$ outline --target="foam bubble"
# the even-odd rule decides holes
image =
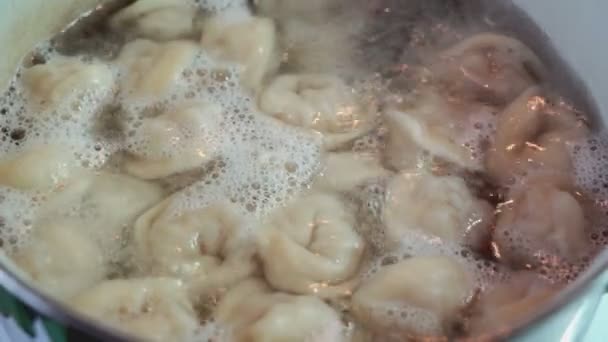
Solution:
[[[29,241],[29,237],[39,206],[39,195],[28,193],[5,187],[0,187],[0,248],[4,249],[9,255],[13,253],[19,249]]]

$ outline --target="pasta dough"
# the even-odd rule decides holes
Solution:
[[[337,295],[348,293],[348,283],[344,283],[356,274],[362,259],[365,247],[363,239],[356,233],[354,218],[337,198],[327,194],[313,193],[297,200],[285,208],[280,208],[265,221],[260,228],[259,251],[267,281],[274,287],[281,290],[300,294]]]
[[[353,296],[352,303],[352,310],[359,322],[374,330],[389,328],[391,321],[382,313],[388,310],[409,312],[409,320],[402,321],[400,327],[415,335],[419,334],[423,335],[432,334],[442,335],[442,331],[431,331],[441,328],[443,321],[451,317],[463,305],[474,289],[471,277],[460,264],[448,257],[440,256],[430,256],[428,257],[413,257],[392,265],[384,266],[367,280],[362,283]],[[430,331],[425,331],[425,324],[416,318],[416,310],[431,314],[435,320],[435,324],[429,324]]]
[[[324,135],[324,144],[327,149],[334,149],[368,132],[373,127],[374,113],[370,108],[368,113],[355,99],[355,91],[347,86],[340,78],[334,76],[318,74],[287,74],[276,77],[260,96],[259,105],[263,112],[289,124],[300,127],[309,128],[319,132]]]
[[[143,39],[139,39],[126,44],[123,48],[116,62],[125,71],[121,81],[121,92],[123,97],[131,99],[146,99],[159,100],[167,96],[172,87],[176,85],[185,69],[190,66],[198,50],[197,44],[186,41],[172,41],[165,43],[158,43]]]
[[[84,227],[75,222],[67,220],[56,220],[52,222],[39,222],[34,228],[31,238],[31,242],[17,252],[13,257],[16,263],[27,272],[37,287],[48,293],[61,299],[66,299],[95,284],[104,278],[106,270],[102,253],[99,247],[86,232]]]
[[[522,271],[512,274],[510,279],[503,283],[497,284],[482,294],[474,306],[469,329],[474,337],[483,333],[492,333],[498,331],[507,330],[515,324],[523,321],[526,317],[545,304],[559,289],[559,288],[543,280],[533,273],[526,271]]]
[[[121,331],[147,341],[182,341],[193,335],[195,330],[199,325],[194,311],[188,299],[185,286],[181,281],[169,278],[142,278],[138,279],[121,279],[105,281],[75,297],[70,302],[77,311]]]
[[[57,109],[68,110],[73,106],[73,101],[79,101],[78,96],[86,95],[98,105],[102,103],[113,93],[114,83],[114,76],[111,69],[105,64],[98,62],[85,63],[76,57],[69,57],[57,56],[45,64],[39,64],[23,70],[22,81],[32,99],[44,110],[52,111]]]
[[[217,321],[228,328],[231,335],[229,339],[236,342],[247,341],[255,342],[306,341],[343,341],[342,330],[342,325],[336,312],[318,298],[310,296],[293,296],[280,293],[272,293],[265,284],[258,280],[249,279],[230,290],[220,302],[216,312]]]
[[[507,104],[529,87],[541,81],[546,75],[546,70],[543,64],[531,50],[519,41],[510,37],[493,33],[481,33],[473,36],[459,43],[440,54],[440,61],[430,66],[431,72],[447,89],[448,93],[470,100],[501,105]]]
[[[37,190],[41,191],[50,190],[63,184],[72,176],[78,172],[79,166],[74,156],[71,152],[60,146],[52,145],[40,145],[27,149],[13,157],[0,161],[0,184],[22,190]]]
[[[509,204],[503,208],[499,214],[494,235],[494,239],[500,250],[502,258],[516,265],[537,264],[539,256],[546,253],[574,262],[578,261],[581,257],[589,253],[588,249],[589,243],[585,232],[587,223],[584,211],[580,203],[582,199],[567,187],[547,181],[542,180],[529,183],[513,190],[509,195]]]
[[[186,38],[194,34],[195,30],[195,19],[196,9],[192,7],[187,0],[137,0],[136,2],[120,11],[111,18],[110,25],[114,30],[122,32],[130,32],[140,37],[161,40],[169,40],[181,38]]]
[[[267,76],[277,68],[279,63],[276,42],[276,35],[274,23],[271,19],[258,17],[248,17],[235,19],[219,15],[210,19],[205,23],[201,42],[204,49],[209,51],[219,60],[233,61],[242,65],[241,81],[244,86],[250,89],[257,90],[262,84]]]
[[[171,214],[172,196],[145,213],[136,221],[133,234],[136,256],[142,264],[148,265],[152,273],[174,276],[190,280],[192,291],[198,295],[207,295],[207,291],[216,291],[231,285],[249,276],[255,269],[252,257],[253,251],[242,243],[244,231],[242,219],[236,208],[228,203],[217,203],[207,207],[183,212],[176,216]]]
[[[503,184],[511,184],[516,178],[535,172],[542,172],[556,178],[567,179],[571,177],[572,169],[572,163],[568,149],[569,145],[588,134],[587,126],[571,112],[565,108],[561,108],[550,104],[539,88],[535,87],[529,89],[520,96],[500,114],[493,146],[487,153],[486,168],[489,174],[497,182]]]
[[[454,176],[436,176],[420,171],[404,172],[396,176],[388,185],[385,205],[382,215],[386,230],[387,245],[393,245],[399,242],[403,233],[410,229],[419,230],[427,234],[439,237],[447,241],[478,246],[483,239],[488,236],[488,229],[492,222],[493,214],[493,208],[487,203],[474,197],[469,190],[464,180]]]
[[[466,132],[467,128],[473,124],[469,121],[473,113],[478,113],[483,117],[491,114],[491,109],[481,105],[465,105],[455,102],[449,102],[433,90],[427,89],[422,89],[389,106],[385,112],[384,119],[389,131],[389,138],[386,150],[386,159],[390,165],[399,170],[416,167],[423,151],[431,155],[465,168],[473,170],[482,170],[483,166],[481,161],[474,155],[472,150],[464,145],[467,139]]]
[[[345,152],[341,153],[328,153],[324,159],[324,167],[320,174],[316,176],[313,182],[313,187],[319,189],[344,192],[351,190],[367,181],[384,177],[389,175],[389,172],[381,166],[374,156],[357,153]]]
[[[143,179],[156,179],[201,167],[216,156],[217,145],[213,143],[218,137],[222,110],[219,106],[203,103],[186,105],[152,118],[145,118],[140,126],[135,129],[135,136],[128,138],[131,154],[125,161],[125,170],[130,174]]]

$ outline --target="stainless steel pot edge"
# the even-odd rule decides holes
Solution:
[[[0,264],[0,284],[8,290],[13,295],[39,313],[88,335],[101,341],[133,341],[137,339],[109,327],[102,326],[96,322],[87,318],[49,296],[38,290],[22,279],[23,277],[6,265],[11,263],[2,256]]]
[[[585,307],[578,309],[585,312],[586,317],[594,313],[602,295],[608,291],[608,249],[598,255],[588,269],[573,282],[555,296],[554,299],[523,321],[515,324],[507,334],[495,335],[496,338],[518,338],[523,336],[528,333],[530,329],[536,328],[550,319],[552,315],[564,308],[569,304],[586,296],[585,300],[580,304]],[[568,334],[571,338],[566,341],[576,341],[583,337],[590,323],[590,319],[585,319],[577,322],[578,325],[572,327]]]

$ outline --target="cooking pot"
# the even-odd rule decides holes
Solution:
[[[608,81],[608,48],[604,42],[606,32],[603,17],[608,11],[608,2],[604,0],[513,0],[514,4],[522,10],[517,15],[506,18],[501,14],[504,9],[513,10],[511,3],[506,1],[486,8],[484,14],[499,25],[507,26],[518,37],[535,48],[551,67],[561,71],[553,74],[558,84],[568,84],[570,89],[565,89],[579,106],[593,115],[597,126],[608,116]],[[0,340],[27,341],[33,336],[42,337],[54,342],[66,341],[115,340],[128,339],[118,333],[101,327],[77,315],[46,296],[36,291],[22,279],[20,271],[14,267],[8,258],[0,253]],[[582,339],[595,312],[601,297],[608,289],[608,250],[599,255],[586,271],[544,307],[515,325],[508,331],[497,332],[496,338],[517,341],[576,341]],[[81,13],[94,8],[102,0],[0,0],[0,42],[3,47],[0,62],[0,90],[5,87],[9,78],[24,55],[38,42],[57,32]],[[518,22],[528,22],[531,17],[538,27],[532,25],[519,25]],[[553,50],[557,51],[558,58],[553,54]]]

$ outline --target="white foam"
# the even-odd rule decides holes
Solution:
[[[2,241],[1,248],[5,250],[8,254],[12,254],[28,242],[31,229],[35,219],[37,210],[39,206],[40,195],[32,194],[5,187],[0,187],[0,240]]]

